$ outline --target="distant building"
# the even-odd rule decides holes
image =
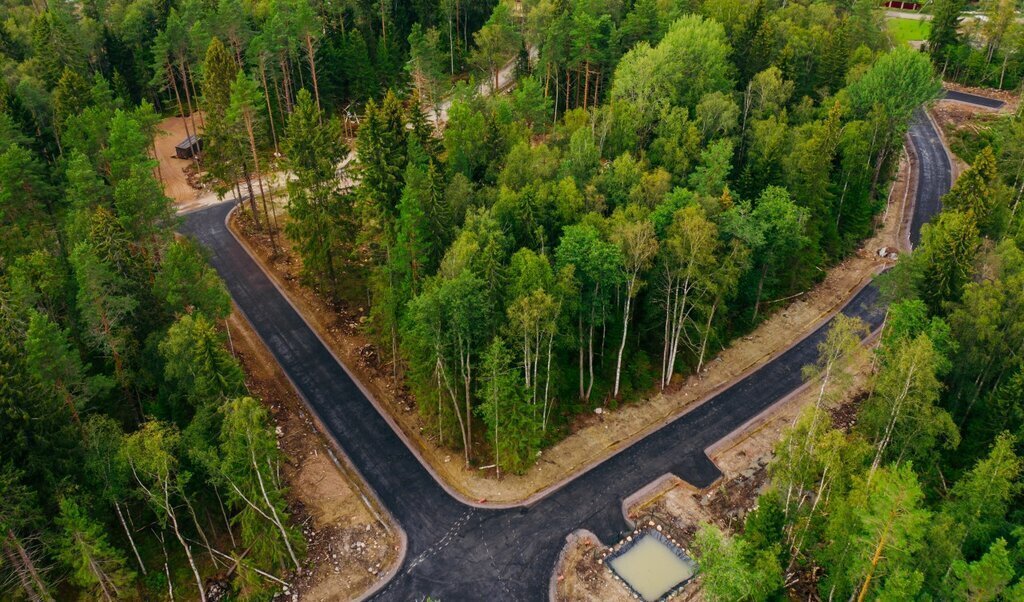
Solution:
[[[175,146],[175,156],[180,159],[190,159],[199,153],[202,147],[202,139],[194,135],[193,134]]]
[[[884,7],[904,10],[919,11],[921,8],[921,3],[912,1],[889,0],[882,3]]]

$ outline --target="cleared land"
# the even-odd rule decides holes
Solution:
[[[926,20],[922,20],[906,18],[886,18],[886,28],[894,46],[905,45],[910,43],[923,41],[928,39],[931,27],[931,23]]]

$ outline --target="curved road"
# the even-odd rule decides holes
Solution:
[[[673,473],[700,488],[709,485],[721,474],[703,451],[801,385],[801,367],[815,359],[817,346],[828,327],[828,323],[748,377],[530,505],[507,509],[488,509],[469,506],[449,494],[426,469],[287,300],[225,227],[230,202],[187,215],[182,229],[210,249],[210,261],[226,283],[233,298],[323,424],[407,534],[407,552],[394,578],[374,595],[374,599],[410,601],[431,597],[448,602],[463,600],[540,600],[546,598],[554,563],[568,533],[585,527],[610,544],[629,528],[620,505],[625,498],[666,473]],[[939,197],[949,188],[950,162],[930,121],[919,111],[909,132],[920,169],[911,238],[916,242],[922,224],[939,210]],[[880,326],[885,311],[872,284],[857,293],[842,311],[861,318],[874,329]]]

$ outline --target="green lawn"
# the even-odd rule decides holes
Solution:
[[[926,40],[930,31],[930,22],[926,21],[909,19],[895,18],[891,18],[886,21],[889,34],[891,36],[894,46],[903,45],[911,41],[917,41]]]

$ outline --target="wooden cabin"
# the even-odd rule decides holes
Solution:
[[[194,135],[191,135],[176,145],[175,150],[175,156],[180,159],[192,159],[194,155],[198,155],[202,147],[202,139]]]

